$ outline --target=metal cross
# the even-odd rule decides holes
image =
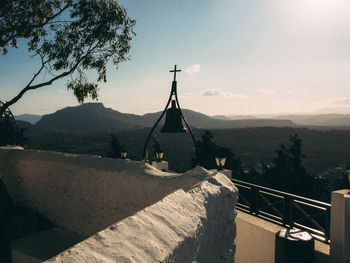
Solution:
[[[176,72],[181,72],[181,70],[177,70],[177,65],[175,65],[174,70],[170,70],[169,72],[174,72],[174,81],[176,81]]]

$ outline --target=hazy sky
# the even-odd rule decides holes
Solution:
[[[182,72],[177,74],[180,106],[210,115],[223,114],[231,115],[236,114],[293,113],[310,112],[320,109],[331,108],[350,112],[350,0],[344,0],[182,0],[125,0],[120,3],[127,8],[129,16],[136,19],[136,36],[132,42],[131,61],[121,64],[117,70],[111,66],[108,69],[108,82],[100,86],[100,101],[107,107],[123,112],[140,114],[162,110],[169,96],[173,76],[168,72],[176,63]],[[0,100],[7,101],[17,94],[29,80],[37,68],[37,61],[29,56],[24,49],[9,50],[9,54],[0,58]],[[41,114],[50,113],[67,106],[77,105],[76,99],[65,88],[66,78],[51,86],[27,93],[23,99],[10,108],[15,114],[26,113]]]

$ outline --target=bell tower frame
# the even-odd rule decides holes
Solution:
[[[162,113],[152,128],[146,140],[143,151],[143,160],[145,160],[147,147],[149,141],[153,132],[160,121],[162,119],[168,108],[170,103],[174,96],[176,104],[181,114],[182,119],[184,122],[187,128],[190,133],[195,149],[196,147],[196,142],[194,136],[190,127],[187,121],[182,112],[178,99],[177,92],[177,88],[176,73],[182,71],[177,69],[177,65],[175,65],[173,70],[168,71],[174,73],[174,80],[172,81],[172,85],[170,95],[167,103]]]

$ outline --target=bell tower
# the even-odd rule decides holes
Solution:
[[[145,159],[147,149],[147,145],[151,136],[155,129],[157,125],[166,113],[165,123],[162,129],[161,128],[161,133],[185,133],[189,131],[193,141],[195,149],[196,147],[196,142],[193,134],[191,129],[182,113],[179,103],[177,93],[177,88],[176,73],[182,71],[177,69],[177,67],[175,64],[174,69],[169,71],[174,73],[174,78],[172,84],[170,95],[167,103],[161,115],[152,128],[147,138],[144,146],[143,155],[143,159]],[[171,108],[168,108],[171,101]],[[182,121],[184,121],[186,128],[183,124]]]

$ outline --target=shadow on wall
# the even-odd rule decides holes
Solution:
[[[34,233],[40,231],[46,230],[55,226],[43,216],[35,212],[31,209],[27,207],[23,206],[14,205],[0,176],[0,256],[1,262],[11,262],[11,241]]]

